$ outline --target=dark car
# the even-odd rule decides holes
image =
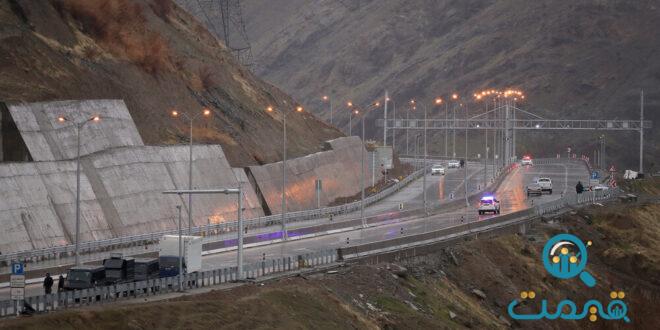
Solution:
[[[135,281],[141,281],[150,279],[154,279],[159,277],[159,258],[135,258]]]
[[[97,286],[103,286],[105,283],[105,268],[99,265],[97,266],[76,266],[69,269],[67,275],[64,285],[64,290],[75,290],[93,288]]]

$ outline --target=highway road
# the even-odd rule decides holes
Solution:
[[[320,236],[298,239],[294,236],[287,242],[280,241],[265,245],[245,248],[245,264],[287,256],[293,257],[297,255],[347,246],[391,239],[405,235],[417,234],[433,230],[441,229],[466,220],[473,221],[486,221],[494,215],[477,215],[476,205],[471,205],[470,208],[463,207],[449,213],[443,213],[425,218],[414,216],[386,221],[377,226],[338,232]],[[574,185],[580,180],[588,183],[588,171],[583,164],[551,164],[526,167],[518,166],[511,171],[495,193],[501,204],[502,215],[518,211],[539,203],[548,202],[559,198],[565,193],[574,194]],[[463,180],[463,169],[452,169],[444,176],[427,176],[427,197],[431,200],[437,201],[448,198],[452,191],[457,197],[462,198]],[[368,208],[370,214],[390,213],[398,209],[398,204],[402,202],[411,207],[422,207],[422,179],[420,178],[395,194]],[[207,270],[236,265],[236,250],[222,252],[203,256],[203,269]],[[550,177],[553,182],[553,194],[527,198],[524,187],[536,177]],[[469,164],[468,171],[471,185],[475,187],[483,180],[483,165]],[[27,285],[26,295],[38,295],[43,290],[39,284]],[[291,230],[313,224],[308,222],[290,226]],[[0,297],[8,296],[8,289],[0,289]],[[269,240],[268,235],[264,235],[263,240]],[[317,223],[326,219],[312,221]]]

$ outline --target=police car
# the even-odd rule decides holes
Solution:
[[[478,209],[478,213],[481,215],[486,213],[491,212],[494,214],[499,214],[500,212],[500,203],[494,196],[490,195],[486,195],[481,198],[480,203]]]
[[[533,164],[532,160],[530,156],[524,156],[522,159],[521,164],[524,166],[529,165],[527,166],[532,166]]]

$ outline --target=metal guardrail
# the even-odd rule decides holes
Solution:
[[[161,231],[94,241],[88,241],[79,243],[81,255],[99,251],[105,251],[124,247],[139,246],[157,243],[163,235],[177,234],[177,229]],[[8,253],[0,256],[0,266],[8,266],[11,262],[20,260],[25,263],[39,260],[54,259],[74,254],[75,244],[60,246]],[[291,223],[354,212],[360,210],[361,200],[341,205],[316,209],[290,212],[286,213],[286,222]],[[422,175],[423,168],[414,172],[402,180],[387,188],[364,199],[365,206],[369,206],[398,191]],[[229,221],[216,224],[203,225],[191,228],[191,235],[201,235],[206,233],[221,234],[237,230],[237,221]],[[249,230],[274,225],[281,224],[281,214],[267,216],[244,220],[244,226]]]
[[[83,306],[104,304],[114,302],[140,298],[174,292],[180,290],[178,276],[104,286],[88,289],[53,293],[26,297],[25,302],[37,312],[55,311]],[[317,266],[330,265],[337,261],[336,250],[326,250],[318,252],[288,257],[258,261],[244,266],[244,278],[251,280],[270,275],[276,277],[294,271]],[[228,267],[183,275],[182,281],[183,285],[182,290],[213,286],[231,282],[239,280],[237,267]],[[17,301],[11,300],[0,301],[0,317],[7,317],[15,315],[23,309]]]

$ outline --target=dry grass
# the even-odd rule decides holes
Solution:
[[[167,43],[160,35],[146,28],[146,21],[142,6],[129,0],[58,0],[53,3],[63,16],[68,14],[79,24],[84,32],[94,38],[102,47],[115,56],[126,59],[150,73],[156,73],[166,68],[169,62],[169,51]],[[159,9],[159,13],[166,13],[167,5],[162,1],[157,1],[155,7]]]

